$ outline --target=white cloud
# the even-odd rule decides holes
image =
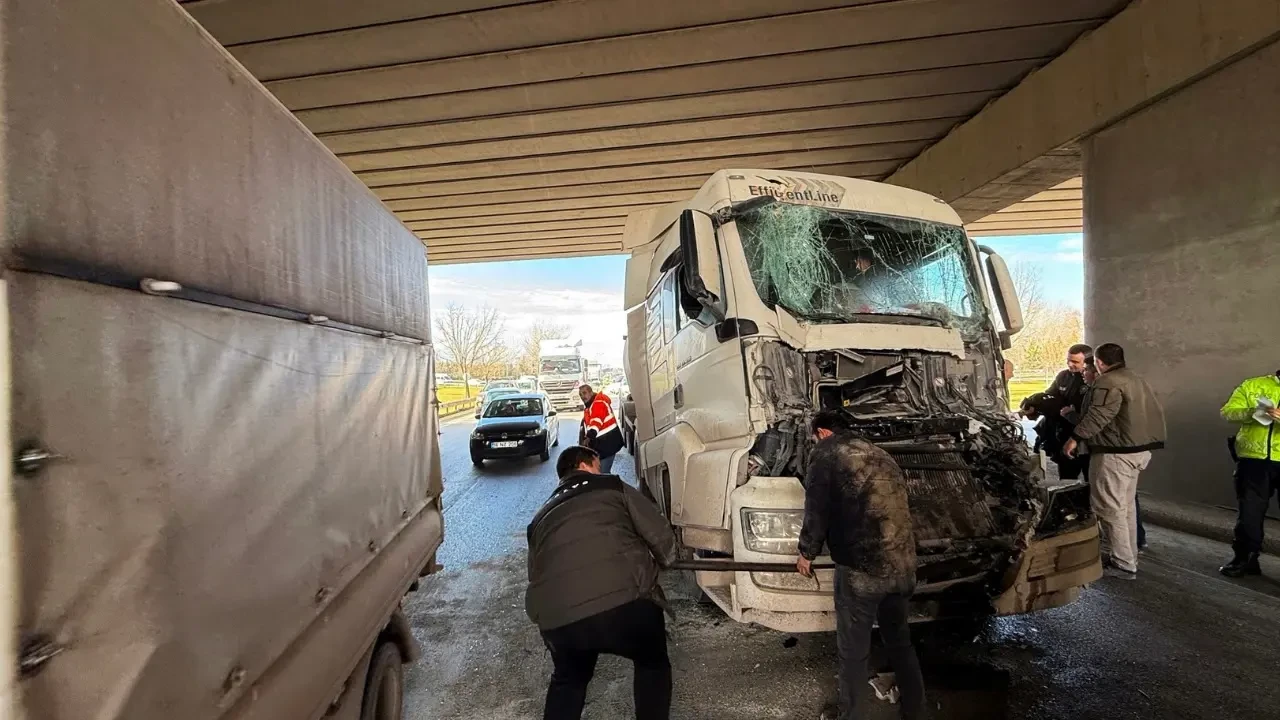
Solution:
[[[1083,236],[1076,236],[1067,238],[1060,242],[1058,246],[1060,250],[1082,250],[1083,246]]]
[[[1052,254],[1052,261],[1060,263],[1083,264],[1083,250],[1072,252],[1060,252]]]
[[[488,306],[498,310],[505,318],[510,343],[514,345],[534,322],[543,321],[570,327],[573,339],[583,339],[583,352],[589,357],[610,365],[621,365],[625,324],[622,293],[531,286],[511,287],[495,287],[489,283],[480,284],[448,278],[432,278],[430,289],[433,308],[438,312],[453,303],[466,307]]]

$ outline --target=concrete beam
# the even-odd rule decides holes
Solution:
[[[1027,3],[1023,0],[972,0],[963,4],[949,0],[914,0],[861,6],[710,26],[595,40],[469,57],[418,62],[270,82],[267,86],[291,109],[313,108],[511,85],[554,81],[586,75],[604,75],[887,42],[990,30],[1002,27],[1057,23],[1109,17],[1125,0],[1076,0],[1072,2]]]
[[[721,119],[736,116],[760,116],[806,109],[865,106],[875,103],[904,103],[914,99],[974,92],[996,92],[1012,86],[1039,63],[1035,59],[814,83],[574,109],[476,119],[463,123],[433,123],[326,135],[321,139],[338,155],[397,149],[573,132],[584,133],[603,129]]]
[[[417,236],[424,240],[458,238],[474,238],[481,240],[492,235],[508,235],[526,233],[552,235],[558,232],[574,232],[581,230],[609,231],[614,229],[621,230],[625,225],[625,219],[601,218],[603,219],[591,219],[529,223],[519,227],[500,226],[466,229],[432,229],[434,224],[429,222],[407,223],[411,230],[417,225]]]
[[[570,247],[563,250],[525,249],[508,249],[474,250],[458,252],[434,252],[428,250],[429,262],[434,265],[462,263],[489,262],[531,259],[586,257],[620,253],[622,249],[620,241]]]
[[[370,26],[259,43],[234,49],[237,58],[257,77],[264,81],[493,53],[711,25],[737,21],[765,19],[777,15],[868,4],[879,0],[789,0],[784,5],[772,0],[736,0],[732,3],[694,2],[670,3],[655,13],[652,0],[557,0],[496,9],[481,13],[465,13]]]
[[[889,143],[857,147],[708,158],[650,165],[646,164],[541,173],[529,175],[507,175],[464,180],[380,186],[374,188],[375,195],[386,200],[455,195],[489,194],[493,193],[616,183],[621,185],[672,178],[699,178],[702,182],[712,173],[726,166],[798,169],[843,166],[849,168],[860,177],[883,177],[926,146],[925,140]]]
[[[532,85],[514,85],[440,94],[434,93],[372,102],[300,110],[295,113],[316,134],[504,115],[518,115],[558,109],[639,102],[674,97],[694,97],[707,94],[826,81],[1025,60],[1042,60],[1058,55],[1080,32],[1097,25],[1096,21],[1086,20],[852,47],[634,72],[624,75],[575,77]]]
[[[792,138],[812,131],[894,124],[971,115],[997,94],[992,90],[930,97],[794,111],[708,118],[694,121],[495,140],[483,142],[448,144],[340,156],[343,161],[355,172],[396,168],[454,164],[511,158],[578,153],[607,148],[625,148],[680,144],[775,134],[782,130]]]
[[[326,32],[359,26],[374,25],[523,4],[529,0],[433,0],[427,3],[420,0],[307,0],[305,8],[300,8],[297,0],[180,0],[186,10],[224,45],[229,46],[291,36]]]
[[[766,153],[797,153],[809,150],[841,148],[928,140],[945,132],[962,119],[955,117],[897,124],[813,131],[805,133],[782,133],[765,136],[716,140],[675,145],[601,150],[568,154],[484,161],[455,165],[442,165],[356,173],[370,187],[465,179],[557,172],[632,165],[681,162],[693,157],[705,159],[726,159]]]
[[[928,192],[964,208],[961,216],[971,220],[980,211],[963,202],[985,186],[1110,125],[1280,37],[1280,4],[1272,0],[1134,0],[1124,11],[1088,35],[889,178],[890,182]],[[1057,156],[1067,163],[1068,153]]]
[[[396,211],[407,210],[480,206],[485,207],[504,206],[515,203],[609,197],[626,194],[677,191],[690,195],[706,181],[707,174],[689,176],[582,185],[557,186],[519,190],[455,195],[432,195],[384,201],[389,208]],[[878,177],[896,167],[896,161],[878,162],[823,166],[802,165],[809,171],[848,177]],[[782,166],[770,166],[779,169],[790,169]]]

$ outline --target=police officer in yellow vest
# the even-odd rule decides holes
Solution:
[[[1231,577],[1261,574],[1259,555],[1262,549],[1264,521],[1271,496],[1280,491],[1280,431],[1276,426],[1280,421],[1280,370],[1273,374],[1245,380],[1233,393],[1221,410],[1223,419],[1240,425],[1234,444],[1237,459],[1236,488],[1238,503],[1238,518],[1234,533],[1233,559],[1219,570],[1222,574]]]

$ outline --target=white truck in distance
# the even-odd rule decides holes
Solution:
[[[945,202],[916,191],[872,182],[789,171],[728,170],[715,173],[690,200],[630,216],[625,230],[627,341],[624,363],[635,405],[638,478],[695,556],[716,560],[718,569],[697,572],[698,586],[733,618],[791,632],[833,629],[832,570],[820,570],[817,583],[792,572],[761,572],[758,563],[793,564],[803,517],[805,467],[813,441],[806,426],[818,409],[843,409],[861,434],[892,453],[908,480],[920,564],[912,619],[925,620],[1019,613],[1067,604],[1101,574],[1098,533],[1084,486],[1045,489],[1017,424],[1009,412],[1002,351],[1023,322],[1005,261],[966,236],[960,218]]]
[[[582,340],[572,343],[567,340],[543,340],[540,345],[538,384],[556,408],[580,409],[584,406],[578,394],[578,388],[586,382],[587,362],[581,355]]]

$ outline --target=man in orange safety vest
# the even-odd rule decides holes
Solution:
[[[621,431],[609,397],[602,392],[597,392],[589,385],[584,384],[578,390],[585,407],[582,428],[583,444],[600,454],[601,473],[610,474],[616,454],[623,448],[624,443]]]

